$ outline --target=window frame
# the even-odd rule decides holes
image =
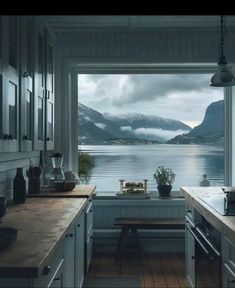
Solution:
[[[78,164],[77,149],[78,145],[77,136],[77,132],[78,90],[78,74],[209,74],[213,75],[218,66],[214,64],[153,64],[155,63],[147,64],[142,63],[138,64],[115,63],[101,64],[75,61],[70,59],[66,61],[64,72],[65,80],[64,91],[68,96],[70,100],[66,105],[61,104],[64,110],[65,115],[71,115],[70,120],[70,129],[60,129],[60,150],[64,153],[67,160],[65,163],[65,167],[74,171],[77,171]],[[233,147],[235,143],[235,100],[233,96],[234,92],[230,86],[225,88],[221,88],[224,92],[224,173],[225,185],[230,186],[235,185],[235,147]],[[68,136],[70,140],[63,143],[64,139],[68,139]]]

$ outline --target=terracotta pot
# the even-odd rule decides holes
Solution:
[[[172,189],[172,186],[170,185],[159,185],[157,186],[159,193],[160,197],[169,197]]]

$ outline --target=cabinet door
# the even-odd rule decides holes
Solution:
[[[2,19],[2,34],[2,44],[1,55],[2,53],[1,68],[1,110],[1,152],[14,152],[19,151],[19,16],[3,16]]]
[[[21,151],[32,151],[33,135],[33,103],[34,99],[33,90],[34,68],[33,64],[34,54],[34,44],[33,40],[34,30],[34,21],[33,17],[27,16],[29,17],[25,17],[21,16],[21,49],[20,53],[21,57],[21,68],[20,72],[21,88],[21,136],[20,134]]]
[[[85,266],[84,268],[85,252],[85,232],[84,234],[85,228],[85,217],[83,212],[80,216],[76,226],[75,251],[75,283],[74,287],[82,287],[84,276],[84,272]]]
[[[186,277],[190,286],[191,287],[195,287],[195,259],[194,261],[195,253],[195,241],[192,235],[187,228],[187,225],[186,227],[185,236],[185,240],[186,258]]]
[[[50,33],[47,29],[46,48],[46,100],[46,127],[45,125],[46,133],[46,149],[49,150],[53,150],[54,148],[54,43],[55,39],[52,33]]]
[[[65,236],[64,243],[64,260],[63,287],[74,287],[74,265],[75,256],[74,258],[75,248],[75,234],[74,236],[75,231],[75,227],[73,226],[67,233]]]
[[[85,251],[85,273],[87,273],[89,268],[91,258],[92,254],[93,238],[93,205],[91,199],[89,200],[89,204],[86,211],[86,229],[85,246],[86,244]]]
[[[44,127],[45,123],[45,102],[46,86],[45,54],[45,28],[43,24],[39,21],[37,21],[36,26],[36,31],[34,40],[35,46],[35,53],[34,57],[35,69],[35,74],[34,91],[35,91],[34,104],[34,150],[45,150],[45,134],[44,136],[45,131]]]

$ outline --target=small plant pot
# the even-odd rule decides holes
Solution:
[[[159,192],[160,197],[169,197],[172,189],[172,186],[170,185],[158,185],[157,188]]]

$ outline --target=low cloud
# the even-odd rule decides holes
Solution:
[[[132,131],[137,135],[145,135],[152,136],[150,135],[157,136],[158,136],[164,139],[164,140],[168,140],[178,135],[187,133],[190,131],[184,130],[173,130],[175,131],[170,130],[166,130],[154,128],[139,128]]]
[[[86,116],[85,118],[84,116],[85,120],[90,121],[91,121],[90,117]]]
[[[103,123],[94,123],[94,126],[95,124],[98,128],[102,129],[105,129],[106,125]]]
[[[120,129],[122,131],[132,131],[132,127],[130,126],[121,126]]]

